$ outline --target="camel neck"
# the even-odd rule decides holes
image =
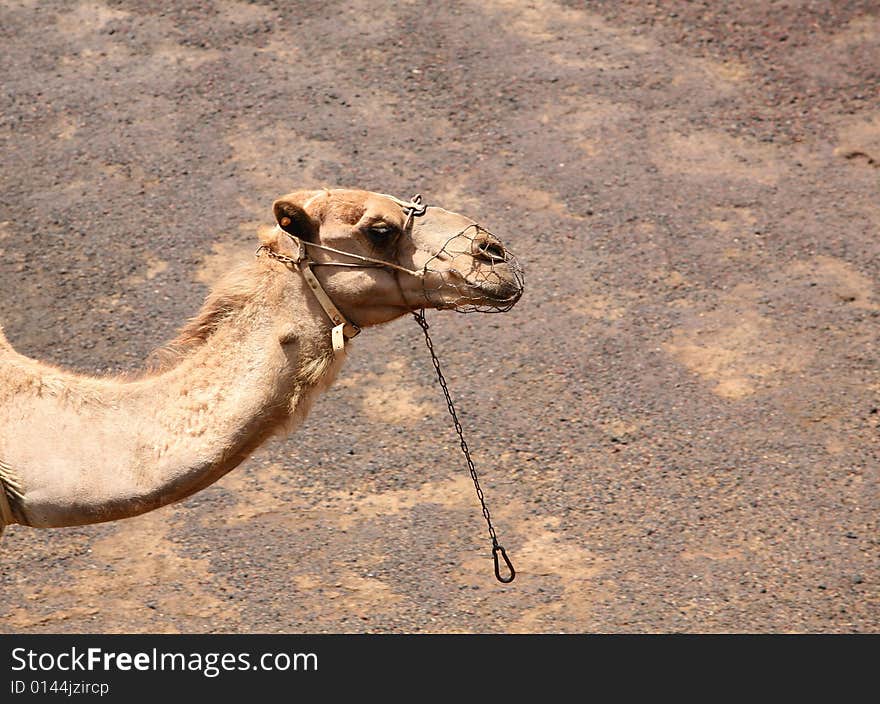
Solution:
[[[303,419],[316,393],[331,383],[343,358],[332,353],[324,312],[308,301],[301,279],[280,271],[252,270],[222,284],[209,297],[201,312],[182,331],[176,343],[180,351],[174,363],[156,374],[127,382],[73,376],[48,368],[29,368],[36,384],[52,392],[16,395],[14,408],[0,409],[0,457],[21,476],[25,496],[19,508],[31,525],[47,527],[101,522],[136,515],[184,498],[209,485],[240,464],[266,437]]]

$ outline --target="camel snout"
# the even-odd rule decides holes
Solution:
[[[477,288],[489,300],[482,307],[488,310],[501,311],[509,310],[518,302],[524,292],[524,280],[522,267],[517,259],[496,236],[481,230],[471,243],[471,256],[478,265],[467,279],[469,283]]]

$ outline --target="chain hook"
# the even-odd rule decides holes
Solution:
[[[508,556],[504,547],[496,543],[493,545],[493,552],[494,570],[496,578],[499,582],[506,584],[512,582],[515,578],[516,572],[511,561]],[[503,577],[500,571],[499,553],[504,561],[510,576]]]

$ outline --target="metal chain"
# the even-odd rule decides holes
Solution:
[[[281,262],[289,266],[294,267],[298,266],[300,259],[295,259],[290,257],[276,252],[266,245],[262,245],[256,249],[255,255],[259,256],[263,251],[271,258]]]
[[[499,544],[495,530],[492,523],[490,514],[467,443],[465,439],[462,426],[458,418],[457,413],[430,336],[428,324],[423,310],[413,312],[413,316],[424,332],[426,344],[431,356],[439,384],[444,394],[449,412],[453,420],[455,429],[460,441],[460,446],[463,453],[481,505],[483,515],[487,524],[489,535],[491,539],[495,574],[496,578],[503,583],[509,583],[514,580],[516,572],[503,546]],[[499,555],[504,561],[509,572],[509,576],[501,576]]]

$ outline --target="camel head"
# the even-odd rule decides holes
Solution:
[[[500,240],[467,217],[430,205],[421,214],[408,218],[405,202],[383,194],[358,190],[336,189],[292,192],[274,201],[274,212],[278,227],[262,236],[264,245],[278,254],[296,258],[302,249],[313,263],[319,281],[338,308],[356,324],[363,327],[389,321],[408,312],[424,308],[490,311],[507,311],[519,300],[523,290],[522,268]]]

